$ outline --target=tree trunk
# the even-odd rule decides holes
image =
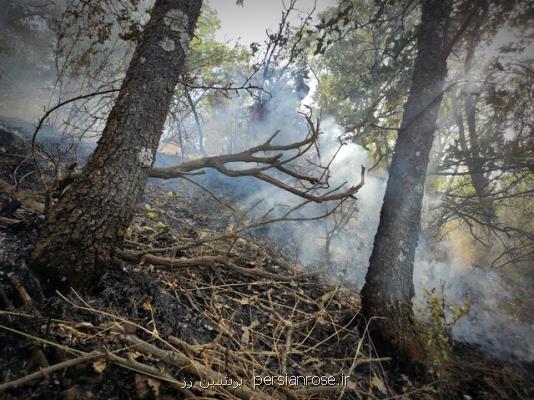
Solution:
[[[442,97],[443,85],[447,72],[447,36],[452,0],[423,0],[422,5],[422,18],[417,37],[418,52],[415,61],[410,94],[404,110],[403,121],[399,131],[391,166],[379,223],[365,284],[362,290],[362,313],[368,320],[373,317],[381,317],[370,322],[370,333],[379,352],[390,355],[401,368],[410,371],[426,365],[424,346],[416,327],[412,306],[412,299],[414,295],[413,276],[413,265],[420,229],[421,207],[427,168]]]
[[[205,157],[207,154],[204,148],[204,135],[200,118],[197,112],[195,103],[192,99],[187,87],[184,87],[184,91],[194,117],[197,130],[198,149],[201,155]]]
[[[183,70],[187,50],[201,7],[202,0],[157,0],[143,34],[130,63],[120,91],[97,146],[79,177],[63,191],[56,204],[52,205],[47,215],[38,241],[32,253],[32,265],[39,276],[43,278],[49,288],[80,287],[93,283],[103,272],[110,262],[115,247],[120,245],[126,229],[134,216],[136,204],[141,196],[148,177],[148,170],[152,166],[171,100],[179,77]]]

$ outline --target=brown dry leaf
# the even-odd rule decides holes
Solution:
[[[308,357],[304,359],[301,364],[303,365],[301,366],[305,366],[311,363],[318,363],[319,361],[319,359],[314,357]]]
[[[149,298],[147,298],[143,304],[143,309],[147,310],[147,311],[151,309],[152,308],[151,303],[151,299]]]
[[[346,387],[349,389],[354,390],[352,391],[357,391],[358,389],[357,385],[353,382],[349,380],[346,383]]]
[[[244,343],[249,343],[250,341],[250,330],[255,328],[261,324],[257,318],[256,320],[252,321],[250,325],[247,327],[241,327],[241,328],[243,331],[243,333],[241,337],[241,341]]]
[[[224,304],[219,302],[215,302],[214,305],[214,306],[217,310],[221,310],[224,306]]]
[[[147,385],[147,379],[144,375],[136,374],[135,377],[135,388],[139,399],[143,399],[147,398],[149,394],[149,390],[150,390]]]
[[[231,336],[233,334],[233,330],[231,325],[230,322],[224,319],[222,319],[218,324],[218,328],[219,332],[224,333]]]
[[[136,351],[131,350],[129,351],[128,352],[128,358],[132,360],[135,360],[141,356],[142,354]]]
[[[92,328],[93,326],[93,324],[89,322],[79,322],[81,323],[77,323],[76,326],[82,328]]]
[[[75,385],[69,388],[64,391],[63,392],[64,400],[75,400],[80,398],[80,391],[77,385]]]
[[[154,394],[155,398],[159,398],[160,396],[160,389],[161,383],[159,380],[155,379],[149,377],[148,379],[147,377],[147,383],[150,388],[151,388]]]
[[[125,333],[133,334],[137,331],[137,327],[133,324],[128,322],[122,322],[120,325],[122,329],[123,329]]]
[[[241,337],[241,342],[246,344],[250,342],[250,332],[248,328],[246,327],[242,327],[243,332],[244,332]]]
[[[76,337],[85,337],[88,335],[82,332],[81,332],[74,327],[69,325],[63,324],[58,324],[57,326],[59,331],[63,332],[67,334],[71,334]]]
[[[381,378],[380,379],[377,375],[373,374],[373,378],[371,380],[371,386],[375,388],[381,392],[382,394],[387,395],[387,389],[384,383]]]
[[[100,360],[98,360],[92,363],[93,368],[95,371],[96,372],[100,374],[106,369],[107,365],[106,360],[102,359]]]

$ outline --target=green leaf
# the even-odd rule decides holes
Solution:
[[[160,234],[164,233],[168,231],[168,226],[162,222],[160,221],[158,221],[154,227],[156,231]]]
[[[146,210],[146,213],[147,217],[153,220],[156,218],[157,218],[158,214],[156,211],[152,210]]]

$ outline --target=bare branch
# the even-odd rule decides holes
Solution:
[[[309,127],[309,132],[306,138],[301,141],[285,144],[273,144],[272,142],[279,132],[275,132],[266,142],[238,153],[217,156],[203,157],[198,159],[187,161],[175,166],[163,168],[151,168],[149,177],[167,179],[183,177],[206,168],[212,168],[227,176],[233,177],[248,176],[254,177],[302,198],[318,203],[343,199],[354,195],[364,185],[365,168],[362,166],[360,183],[342,192],[332,192],[327,195],[311,194],[311,190],[328,187],[327,179],[328,175],[325,170],[320,177],[308,176],[288,168],[288,163],[299,158],[317,144],[320,132],[319,128],[320,120],[315,124],[307,114],[305,117]],[[314,185],[303,190],[288,184],[279,179],[265,173],[268,169],[275,169],[283,174]],[[226,166],[231,163],[254,163],[256,167],[245,169],[231,169]],[[296,150],[296,154],[284,159],[284,152],[290,152]],[[279,153],[272,155],[273,151]]]

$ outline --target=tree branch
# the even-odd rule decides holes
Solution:
[[[288,163],[300,157],[311,149],[317,143],[319,135],[319,119],[315,125],[309,116],[305,116],[309,128],[309,132],[306,138],[300,141],[282,145],[272,144],[273,139],[278,135],[279,131],[275,132],[266,142],[238,153],[216,156],[205,157],[184,162],[175,166],[163,168],[152,168],[149,173],[150,177],[166,179],[179,178],[206,168],[212,168],[227,176],[233,177],[246,176],[251,176],[305,199],[318,203],[342,199],[353,196],[364,184],[365,169],[362,165],[361,174],[361,180],[359,184],[350,188],[343,192],[330,193],[326,195],[317,195],[311,194],[311,190],[328,187],[328,183],[322,179],[328,174],[323,173],[320,178],[303,174],[292,170],[287,167]],[[286,183],[279,179],[265,173],[268,169],[275,169],[285,175],[313,185],[311,188],[299,189]],[[256,167],[245,169],[230,169],[226,165],[231,163],[256,163]],[[296,151],[296,154],[284,159],[284,152]],[[273,152],[280,152],[273,155],[267,155]]]

